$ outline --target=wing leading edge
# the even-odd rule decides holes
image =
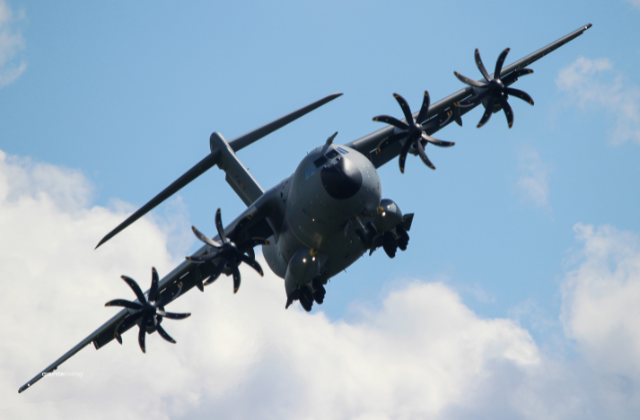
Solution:
[[[346,145],[369,157],[377,169],[399,155],[403,145],[397,140],[382,150],[377,150],[379,145],[392,135],[399,132],[394,126],[388,126]],[[416,121],[430,127],[425,133],[431,135],[455,121],[454,114],[454,106],[474,95],[472,87],[468,86],[431,105],[424,121]],[[561,38],[515,62],[503,68],[500,74],[500,78],[504,78],[522,69],[583,34],[583,33],[593,25],[589,23]],[[480,102],[472,106],[468,106],[458,109],[460,117],[475,108]],[[516,82],[518,77],[511,77],[509,84]],[[416,112],[412,117],[417,118],[420,113]],[[496,75],[491,74],[492,78]]]
[[[273,235],[273,231],[267,220],[273,209],[273,199],[274,193],[272,188],[264,194],[224,229],[225,235],[232,238],[234,242],[242,242],[255,237],[267,238]],[[85,347],[92,343],[97,350],[112,341],[115,337],[116,329],[122,334],[137,324],[133,322],[127,322],[132,311],[123,309],[66,353],[18,389],[18,393],[21,393],[32,386],[47,374],[53,372],[61,365]],[[212,264],[198,264],[187,259],[159,281],[158,286],[158,291],[160,298],[174,294],[178,298],[194,287],[201,285],[212,273],[216,266]],[[208,246],[204,245],[191,256],[198,257],[209,252]],[[214,240],[219,241],[219,235],[215,235]]]

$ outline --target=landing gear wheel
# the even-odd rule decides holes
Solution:
[[[409,240],[409,236],[405,228],[401,224],[396,227],[396,231],[399,237],[398,241],[397,239],[398,247],[403,251],[405,251],[408,245]]]
[[[398,244],[396,240],[394,235],[390,232],[385,232],[383,236],[383,248],[386,253],[390,258],[394,258],[397,252]]]
[[[322,285],[318,288],[316,288],[315,293],[314,291],[313,297],[316,303],[318,304],[322,304],[325,296],[326,294],[326,289]]]
[[[305,311],[310,312],[313,304],[314,300],[313,294],[311,290],[308,286],[303,286],[305,287],[300,288],[300,294],[299,299],[302,306],[305,310]]]

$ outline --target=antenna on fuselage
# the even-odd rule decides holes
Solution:
[[[339,132],[336,132],[328,138],[326,142],[326,146],[328,146],[332,144],[334,140],[338,133]]]
[[[326,141],[325,145],[323,146],[322,151],[323,154],[327,151],[329,147],[333,142],[338,133],[339,132],[335,132],[334,134],[329,137]]]

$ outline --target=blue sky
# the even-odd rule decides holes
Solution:
[[[588,23],[595,25],[582,36],[532,65],[535,74],[521,78],[515,87],[530,93],[536,106],[512,98],[515,123],[510,130],[502,114],[495,114],[484,128],[474,128],[483,113],[478,109],[465,116],[463,128],[453,125],[436,134],[438,138],[456,142],[455,148],[427,150],[438,170],[432,171],[411,156],[402,176],[395,161],[380,169],[384,197],[394,199],[403,211],[416,213],[408,250],[391,261],[381,252],[363,258],[329,283],[325,304],[318,308],[330,322],[364,322],[367,311],[381,311],[390,293],[413,281],[444,285],[458,295],[465,306],[481,320],[507,319],[529,332],[538,347],[573,358],[588,358],[567,330],[569,277],[583,263],[591,240],[640,234],[640,172],[640,3],[636,0],[606,2],[552,1],[528,2],[438,2],[235,2],[223,5],[207,2],[110,2],[106,3],[1,1],[0,5],[0,149],[27,169],[46,163],[81,175],[85,209],[105,208],[114,213],[112,224],[96,230],[90,249],[129,212],[140,206],[205,156],[212,130],[231,139],[337,90],[344,96],[240,152],[239,156],[265,190],[291,174],[303,156],[337,130],[336,143],[347,143],[382,127],[370,119],[380,114],[402,115],[391,93],[401,93],[416,111],[426,88],[434,101],[462,88],[453,71],[480,79],[472,54],[476,47],[490,69],[501,51],[510,46],[507,64]],[[171,262],[198,246],[187,229],[192,223],[205,232],[214,232],[213,214],[219,206],[228,222],[245,207],[214,168],[155,211],[154,222],[166,231]],[[93,253],[110,255],[136,241],[130,229]],[[44,366],[34,365],[23,380]],[[138,269],[146,274],[151,260]],[[115,259],[113,270],[124,275]],[[62,347],[76,344],[71,337]],[[284,290],[277,304],[284,306]],[[83,288],[96,284],[86,279]],[[611,256],[613,267],[621,260]]]

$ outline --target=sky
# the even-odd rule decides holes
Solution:
[[[433,1],[267,2],[113,2],[103,3],[0,0],[0,289],[0,418],[87,418],[153,418],[440,419],[568,419],[635,418],[640,407],[640,71],[640,4],[639,0],[511,2]],[[229,140],[329,94],[342,91],[345,95],[237,153],[264,190],[289,176],[305,154],[338,130],[337,143],[346,144],[384,126],[370,119],[380,114],[402,116],[392,93],[400,93],[416,111],[426,89],[434,102],[464,87],[452,71],[480,79],[472,54],[477,47],[489,69],[504,48],[510,47],[508,64],[591,22],[594,26],[581,36],[530,66],[535,72],[514,85],[533,96],[535,107],[512,97],[515,122],[510,130],[501,112],[478,130],[481,108],[463,116],[463,127],[450,125],[435,136],[456,143],[455,148],[426,150],[438,170],[432,171],[411,155],[402,175],[395,160],[379,169],[384,197],[393,199],[405,213],[415,213],[408,250],[390,260],[381,250],[360,260],[329,282],[325,302],[307,314],[297,304],[286,310],[283,282],[267,269],[264,279],[243,268],[243,287],[233,296],[231,280],[223,277],[202,294],[195,290],[171,305],[171,310],[192,312],[191,318],[164,325],[178,343],[170,346],[155,334],[147,337],[147,355],[140,352],[134,332],[125,334],[122,347],[112,343],[98,351],[86,348],[59,368],[70,376],[45,378],[20,396],[17,389],[113,315],[104,302],[133,296],[119,276],[125,273],[147,287],[151,265],[164,275],[200,246],[189,230],[191,225],[213,235],[216,208],[229,223],[245,206],[214,168],[98,250],[93,249],[102,236],[209,153],[210,132],[219,131]]]

